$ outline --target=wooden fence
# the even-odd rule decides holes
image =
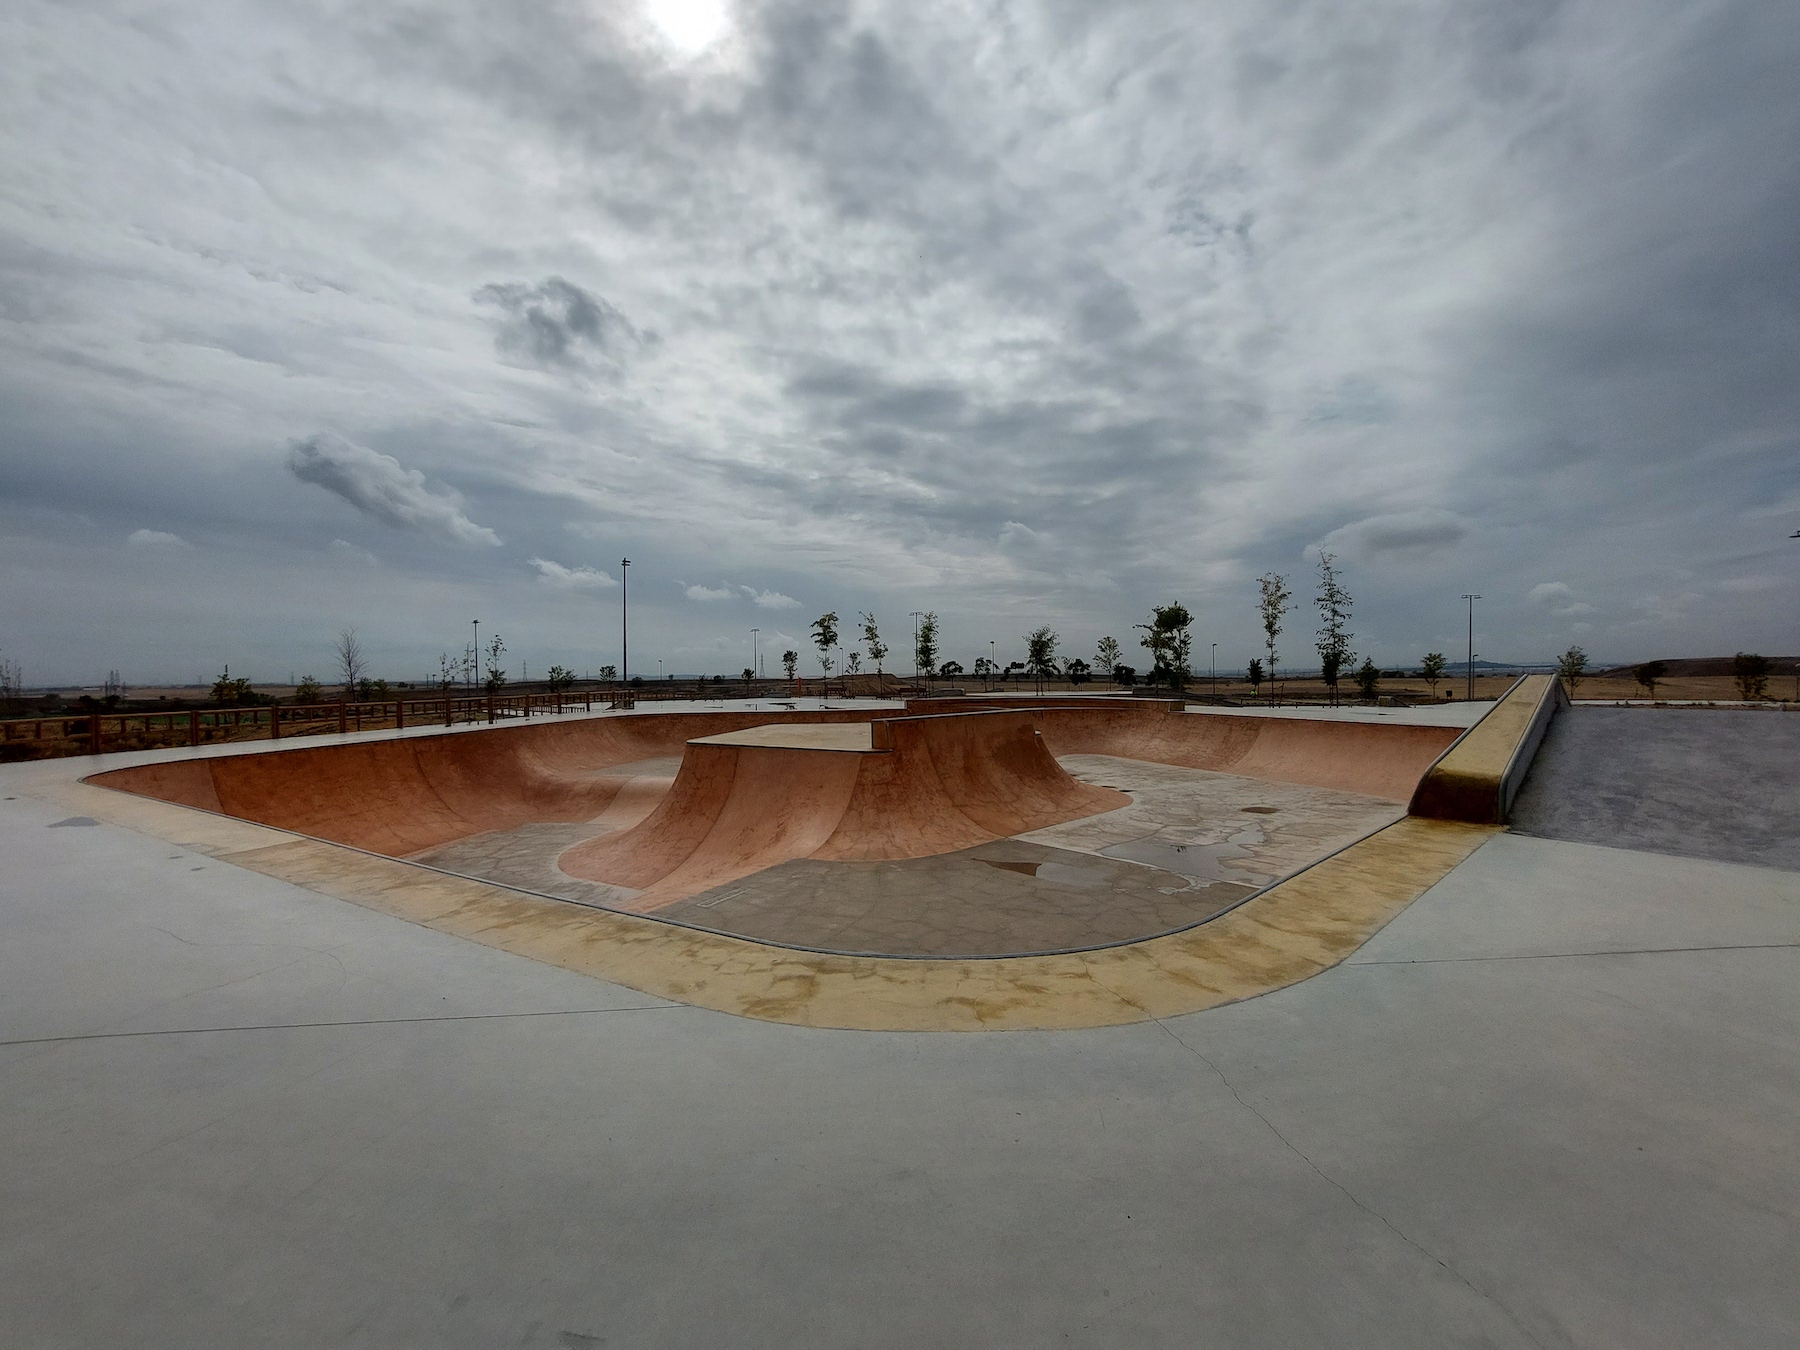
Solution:
[[[50,757],[73,754],[102,754],[105,750],[216,743],[431,725],[447,726],[594,708],[595,690],[554,693],[500,693],[472,696],[449,695],[295,705],[265,705],[165,711],[84,711],[54,716],[0,721],[0,758]],[[630,707],[634,701],[631,692],[598,695],[602,707]]]

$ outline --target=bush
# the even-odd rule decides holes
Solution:
[[[1768,658],[1759,654],[1740,652],[1735,655],[1733,662],[1733,672],[1740,698],[1747,701],[1765,700],[1768,696],[1767,683],[1771,664]]]

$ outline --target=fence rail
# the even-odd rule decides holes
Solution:
[[[40,749],[45,755],[102,753],[107,749],[137,749],[152,746],[206,744],[430,725],[446,726],[592,708],[596,700],[604,707],[630,707],[633,694],[584,690],[559,693],[501,693],[473,696],[449,695],[295,705],[264,705],[169,711],[86,711],[43,717],[0,721],[0,755],[10,746],[19,750]]]
[[[548,692],[413,695],[379,700],[344,700],[301,705],[270,704],[173,710],[83,710],[40,717],[0,719],[0,761],[256,740],[501,720],[574,710],[627,709],[642,703],[763,700],[803,697],[905,697],[926,694],[926,689],[886,674],[870,690],[868,677],[857,677],[855,694],[845,680],[672,681]]]

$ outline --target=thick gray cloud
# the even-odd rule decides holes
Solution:
[[[474,292],[476,302],[493,306],[502,314],[496,337],[497,349],[512,360],[547,370],[590,371],[599,363],[614,369],[645,343],[653,341],[653,335],[641,334],[615,306],[560,277],[551,277],[535,287],[520,283],[491,283]]]
[[[619,559],[630,556],[633,652],[735,672],[770,612],[939,611],[953,657],[1050,622],[1077,653],[1178,597],[1233,665],[1255,650],[1254,576],[1272,568],[1305,577],[1320,546],[1340,554],[1357,604],[1358,643],[1386,662],[1461,640],[1461,591],[1480,591],[1477,644],[1492,657],[1541,658],[1578,637],[1600,659],[1800,646],[1791,532],[1800,527],[1800,383],[1791,374],[1800,289],[1792,221],[1800,217],[1800,10],[1748,0],[1268,3],[740,0],[715,35],[657,19],[658,0],[313,9],[254,0],[151,10],[25,0],[0,12],[0,139],[8,170],[0,210],[0,639],[46,677],[127,668],[138,683],[203,659],[286,674],[353,621],[383,657],[423,671],[480,616],[535,666],[616,662]],[[124,542],[145,529],[189,547]]]
[[[334,433],[320,433],[290,443],[286,466],[297,479],[326,489],[376,520],[394,527],[437,533],[457,542],[498,546],[502,541],[492,529],[476,524],[465,515],[455,495],[429,488],[422,472],[405,469],[396,459],[349,441]]]

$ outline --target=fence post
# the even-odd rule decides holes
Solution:
[[[347,734],[348,728],[348,713],[347,702],[341,698],[338,702],[338,728],[339,734]]]
[[[270,740],[280,740],[279,722],[280,718],[280,709],[278,704],[270,704]]]
[[[395,705],[395,712],[396,730],[404,729],[405,725],[404,699],[397,699]]]
[[[100,717],[96,711],[90,715],[89,721],[90,743],[90,753],[97,755],[101,753],[102,739]]]
[[[487,695],[487,721],[490,725],[496,720],[495,708],[495,694],[490,690]]]
[[[446,728],[451,727],[453,723],[452,696],[446,693],[444,697],[444,724]]]

